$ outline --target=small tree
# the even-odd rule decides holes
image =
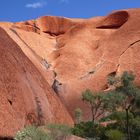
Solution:
[[[111,94],[106,94],[102,92],[103,93],[97,92],[92,92],[91,90],[87,89],[86,91],[82,93],[82,100],[86,102],[90,107],[90,108],[92,115],[92,119],[93,123],[94,121],[102,116],[106,115],[108,113],[114,109],[116,104],[115,103],[113,100],[114,98],[116,102],[116,100],[114,94],[110,93]]]
[[[96,118],[97,118],[104,113],[104,109],[102,107],[102,96],[100,94],[90,91],[92,90],[87,89],[86,91],[82,93],[82,100],[89,104],[91,110],[92,116],[92,121],[94,122]],[[99,115],[99,109],[101,113]]]
[[[114,90],[107,93],[101,92],[93,92],[89,89],[84,92],[83,92],[82,96],[82,100],[89,104],[90,106],[91,111],[92,115],[92,120],[93,122],[100,117],[112,113],[113,110],[113,113],[117,109],[124,98],[124,96],[118,96],[118,93],[117,95],[115,90],[114,92]]]
[[[137,86],[134,83],[135,77],[133,73],[132,72],[128,72],[126,71],[119,77],[109,77],[108,83],[112,85],[114,85],[114,89],[111,91],[109,92],[115,92],[117,96],[119,96],[120,97],[122,101],[117,105],[124,110],[125,110],[126,114],[126,128],[128,140],[132,139],[130,138],[129,123],[129,112],[133,112],[132,109],[133,108],[136,106],[136,100],[138,104],[137,97],[138,93],[139,95],[139,90]]]

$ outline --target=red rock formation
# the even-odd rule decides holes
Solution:
[[[34,65],[34,69],[38,69],[39,73],[41,73],[44,78],[54,90],[61,100],[66,106],[73,117],[75,108],[80,107],[84,110],[85,115],[85,119],[90,118],[90,112],[85,106],[81,100],[81,94],[84,90],[88,88],[94,90],[104,90],[108,88],[106,78],[110,73],[119,74],[125,70],[132,70],[136,75],[136,83],[140,86],[140,57],[139,53],[140,47],[139,31],[140,27],[139,23],[140,19],[140,9],[132,9],[128,10],[116,11],[107,16],[88,19],[70,19],[59,17],[46,16],[33,20],[14,24],[10,23],[0,23],[0,25],[18,45],[26,56],[27,56]],[[36,75],[37,78],[37,74],[31,73],[29,77]],[[30,85],[26,80],[24,83],[29,86]],[[35,87],[33,82],[32,85],[35,89],[38,84],[37,83]],[[25,87],[23,86],[17,85],[17,87]],[[39,91],[38,94],[44,94]],[[32,81],[32,78],[28,78]],[[5,96],[3,93],[3,99]],[[53,106],[53,102],[51,105]]]
[[[33,124],[33,123],[41,125],[47,123],[53,123],[55,122],[60,123],[64,123],[73,124],[72,120],[68,113],[58,98],[52,90],[46,81],[40,73],[32,63],[23,53],[19,47],[7,34],[1,27],[0,29],[0,74],[1,72],[0,81],[0,135],[5,136],[11,136],[26,125]]]

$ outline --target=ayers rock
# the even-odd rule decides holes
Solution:
[[[0,135],[6,135],[11,136],[26,125],[34,123],[41,124],[54,122],[59,123],[66,123],[73,126],[74,109],[78,107],[83,108],[85,120],[90,117],[90,112],[81,100],[81,94],[85,89],[100,90],[104,90],[108,88],[106,79],[108,75],[113,74],[114,76],[125,70],[130,70],[134,72],[137,77],[135,82],[140,86],[140,15],[140,9],[131,9],[127,10],[115,11],[108,15],[103,17],[98,17],[87,19],[72,19],[60,17],[44,16],[34,20],[14,23],[2,22],[0,24],[0,102]]]

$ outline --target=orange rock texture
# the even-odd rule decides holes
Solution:
[[[106,79],[108,75],[113,73],[114,75],[119,74],[125,70],[130,70],[134,72],[136,76],[136,83],[140,86],[140,57],[139,53],[140,49],[140,41],[139,37],[140,33],[140,9],[131,9],[127,10],[116,11],[104,17],[97,17],[89,19],[72,19],[60,17],[46,16],[33,20],[15,23],[0,23],[1,30],[0,31],[0,53],[1,51],[0,60],[0,69],[1,73],[0,80],[0,91],[1,97],[0,97],[2,109],[0,111],[2,115],[0,117],[0,132],[6,135],[7,131],[12,134],[18,129],[29,123],[30,121],[34,121],[37,123],[52,122],[53,120],[56,122],[65,122],[71,124],[73,123],[71,116],[74,118],[74,111],[78,106],[84,110],[84,119],[90,118],[90,112],[81,100],[81,94],[85,89],[100,90],[104,90],[108,88]],[[11,130],[8,130],[9,126],[11,126]],[[67,108],[68,112],[66,111],[65,107]]]
[[[26,125],[33,124],[42,125],[46,123],[67,123],[71,125],[73,124],[72,119],[60,101],[47,82],[38,70],[34,65],[25,55],[18,46],[2,28],[0,28],[0,74],[1,72],[0,81],[0,135],[5,136],[11,136],[15,134],[18,130],[22,128]]]

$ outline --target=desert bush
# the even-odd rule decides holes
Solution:
[[[65,140],[67,136],[69,136],[71,133],[71,128],[66,125],[54,124],[48,124],[50,125],[40,127],[32,126],[27,127],[22,130],[18,132],[17,133],[14,139],[17,140]]]
[[[85,138],[92,139],[90,138],[94,139],[92,138],[97,139],[99,139],[99,137],[102,137],[104,133],[103,133],[105,128],[96,123],[92,121],[87,121],[89,122],[82,122],[78,124],[77,123],[73,129],[72,127],[72,131],[73,135],[74,135]]]
[[[27,127],[20,131],[18,131],[14,139],[17,140],[52,140],[48,137],[50,136],[42,130],[34,126],[30,126],[28,127]]]
[[[65,124],[61,125],[63,124],[59,125],[61,124],[51,124],[47,126],[48,130],[49,130],[49,134],[52,139],[53,140],[65,140],[67,136],[69,136],[71,133],[71,128],[67,125],[63,125]]]
[[[106,131],[105,135],[106,133],[106,135],[109,139],[110,140],[124,140],[124,136],[125,137],[123,133],[121,131],[117,130],[109,130],[107,131]]]

